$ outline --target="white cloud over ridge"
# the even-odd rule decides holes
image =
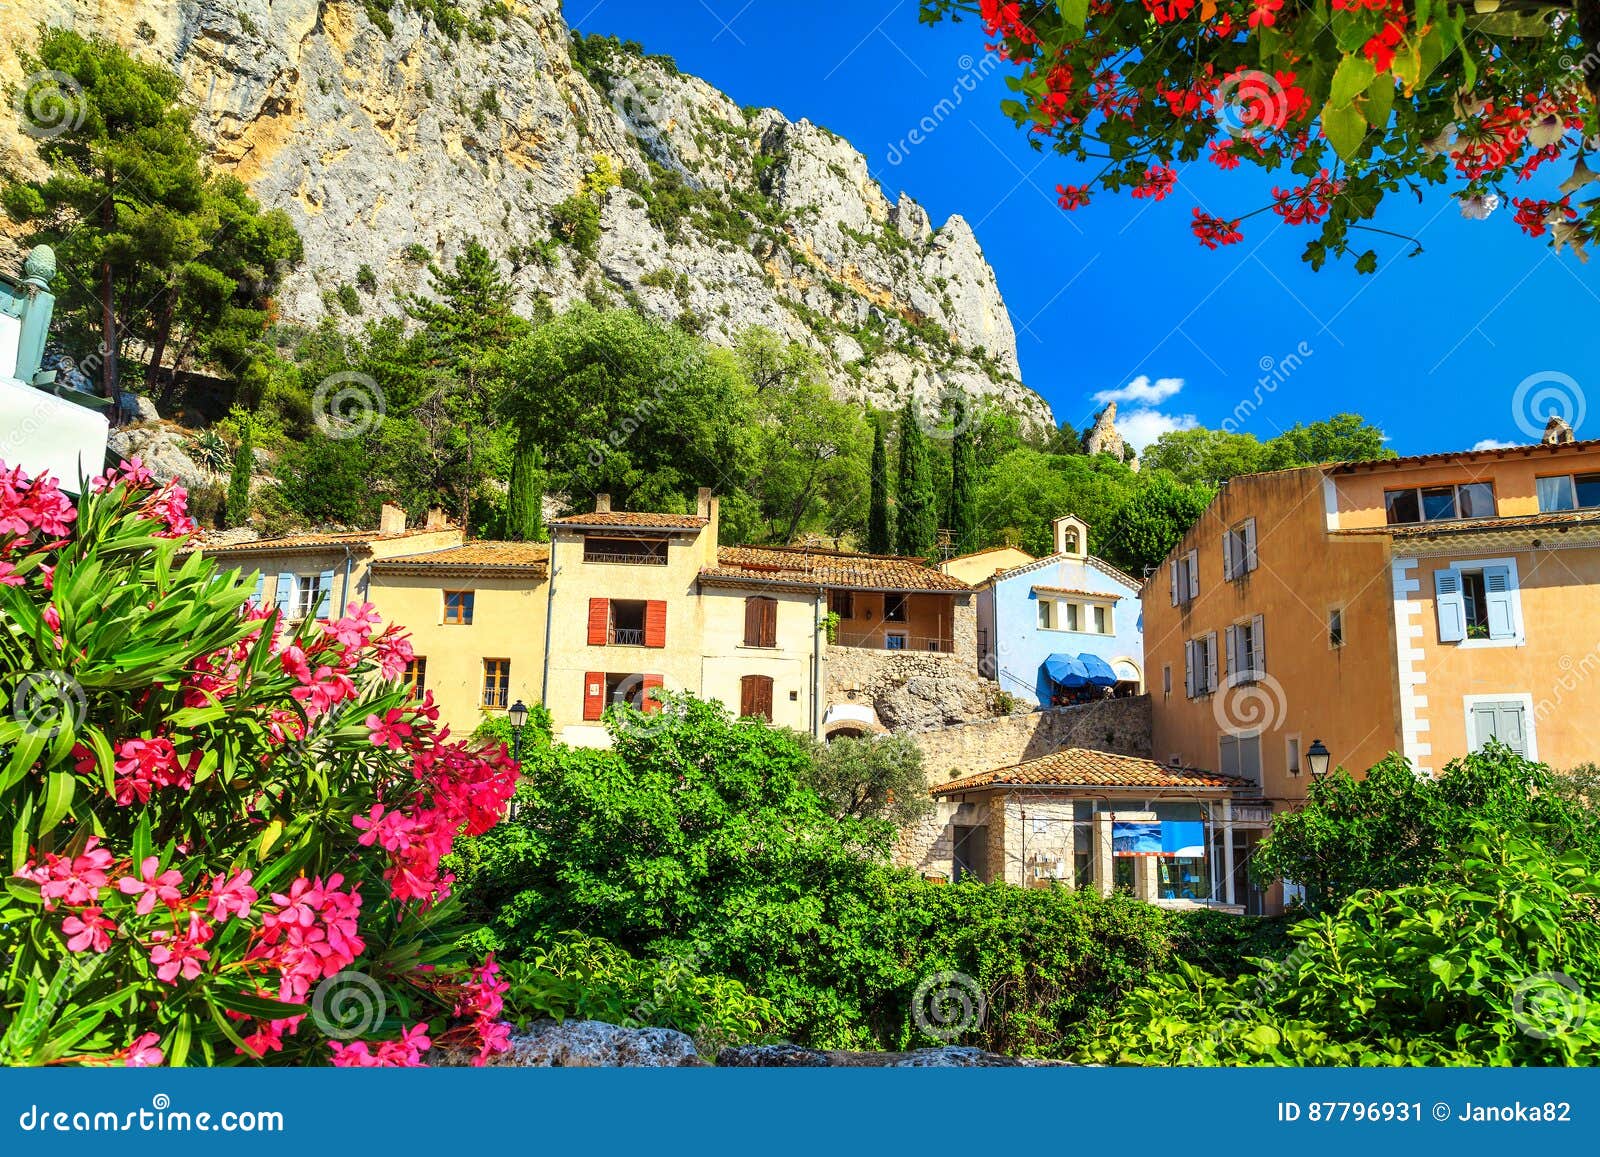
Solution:
[[[1184,386],[1184,378],[1163,378],[1152,381],[1147,375],[1141,375],[1119,389],[1100,391],[1093,395],[1095,402],[1102,406],[1111,403],[1132,403],[1142,407],[1154,407],[1178,394]]]
[[[1490,438],[1481,440],[1471,447],[1471,451],[1479,451],[1512,448],[1519,444],[1517,443]]]
[[[1164,434],[1194,428],[1199,424],[1196,416],[1192,414],[1174,415],[1147,408],[1142,408],[1119,414],[1116,424],[1125,441],[1141,454]]]

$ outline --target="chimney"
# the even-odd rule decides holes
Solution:
[[[697,517],[710,519],[713,500],[712,488],[707,487],[699,487],[697,495]]]
[[[428,512],[425,525],[425,529],[432,531],[447,529],[450,525],[449,521],[443,508],[437,507],[431,507]]]
[[[407,517],[404,509],[389,503],[385,503],[381,506],[379,524],[379,533],[384,536],[401,534],[406,530]]]
[[[596,495],[595,500],[595,513],[609,513],[611,510],[611,497],[609,493],[601,493]]]

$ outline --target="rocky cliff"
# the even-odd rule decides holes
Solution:
[[[308,260],[286,283],[280,306],[287,319],[304,321],[392,310],[395,290],[419,289],[429,260],[448,260],[475,237],[500,257],[527,305],[542,297],[558,309],[580,300],[631,306],[727,342],[747,326],[767,326],[822,353],[839,395],[887,407],[911,394],[934,399],[952,388],[998,400],[1036,428],[1052,421],[1048,405],[1020,382],[1013,327],[994,277],[966,220],[955,216],[937,229],[915,200],[886,198],[858,151],[826,129],[772,110],[742,108],[711,86],[631,47],[574,46],[557,0],[473,0],[449,6],[451,28],[441,29],[420,0],[0,0],[0,76],[21,79],[14,49],[42,21],[102,33],[174,67],[182,76],[217,161],[243,178],[265,204],[289,210],[305,237]],[[29,145],[3,116],[0,149],[26,162]]]

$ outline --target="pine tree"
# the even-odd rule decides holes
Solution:
[[[867,548],[870,553],[887,554],[893,550],[893,533],[889,500],[889,478],[887,454],[882,423],[874,419],[874,438],[870,467],[871,491],[867,530]]]
[[[977,518],[974,494],[978,470],[975,441],[968,419],[966,399],[956,398],[954,411],[955,431],[951,449],[951,484],[946,526],[950,530],[955,550],[958,554],[976,548]]]
[[[253,423],[247,416],[241,423],[239,446],[234,458],[226,500],[225,523],[230,528],[245,526],[249,521],[251,506],[251,483],[254,470],[253,435]]]
[[[507,514],[507,539],[528,542],[542,540],[545,536],[542,518],[542,505],[545,480],[543,457],[539,447],[532,442],[520,442],[514,454],[510,478]]]
[[[930,557],[937,548],[937,499],[934,488],[925,435],[919,420],[918,403],[913,399],[902,408],[899,426],[899,467],[897,491],[896,548],[899,554],[916,557]]]

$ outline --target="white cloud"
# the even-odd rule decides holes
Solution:
[[[1199,424],[1196,416],[1192,414],[1174,415],[1148,408],[1141,408],[1117,415],[1116,425],[1124,440],[1140,453],[1166,433],[1195,428]]]
[[[1148,376],[1141,375],[1119,389],[1098,391],[1094,396],[1095,402],[1103,406],[1109,403],[1133,403],[1145,407],[1154,407],[1178,394],[1184,386],[1184,378],[1161,378],[1152,382]]]
[[[1481,440],[1470,447],[1474,451],[1479,451],[1511,448],[1519,444],[1516,443],[1498,440],[1490,438]]]

